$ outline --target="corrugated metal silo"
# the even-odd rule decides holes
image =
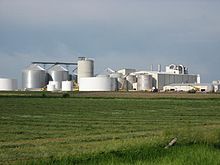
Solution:
[[[52,67],[48,69],[48,80],[51,81],[56,81],[60,83],[61,85],[62,81],[66,81],[69,80],[69,73],[67,69],[60,65],[56,65],[52,66]]]
[[[28,89],[43,88],[46,84],[46,71],[40,66],[36,64],[31,64],[31,65],[27,67],[27,68],[22,71],[22,86],[24,89]]]

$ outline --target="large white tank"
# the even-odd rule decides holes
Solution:
[[[62,91],[73,91],[73,82],[71,81],[62,81]]]
[[[128,75],[126,78],[127,82],[127,86],[128,90],[133,90],[133,84],[137,82],[137,79],[135,75]]]
[[[140,91],[151,91],[152,89],[152,75],[142,74],[140,75],[138,75],[137,84],[137,90]]]
[[[78,72],[78,83],[80,83],[80,78],[87,77],[93,77],[94,75],[94,61],[90,59],[86,58],[80,58],[80,60],[78,62],[78,70],[77,68]]]
[[[43,88],[46,84],[46,71],[40,66],[36,64],[31,64],[31,65],[27,67],[27,68],[22,71],[22,86],[24,89],[28,89]]]
[[[66,81],[69,80],[69,73],[67,69],[60,65],[56,65],[52,66],[52,67],[48,69],[48,77],[49,81],[56,81],[60,83],[61,85],[62,81]]]
[[[4,78],[0,78],[0,91],[12,91],[17,90],[17,80],[15,79]]]
[[[80,78],[79,92],[80,91],[112,91],[112,79],[108,77],[83,77],[85,78]]]

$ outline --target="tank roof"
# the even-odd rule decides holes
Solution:
[[[49,71],[69,71],[67,69],[60,65],[56,65],[52,66],[52,67],[47,70]]]
[[[33,70],[37,71],[42,70],[40,71],[45,71],[45,69],[44,69],[40,66],[36,64],[33,64],[29,65],[26,69],[25,67],[24,71],[27,70]]]

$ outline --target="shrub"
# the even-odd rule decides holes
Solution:
[[[196,93],[196,90],[192,89],[187,92],[189,93]]]
[[[42,97],[47,97],[46,93],[42,93]]]
[[[70,96],[70,94],[69,93],[65,93],[61,96],[63,96],[63,98],[69,98]]]

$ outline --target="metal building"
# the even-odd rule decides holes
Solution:
[[[36,89],[45,87],[46,83],[46,71],[40,66],[36,64],[31,64],[31,65],[27,67],[27,68],[22,71],[22,85],[23,89]]]
[[[120,73],[125,76],[129,75],[131,73],[136,72],[136,69],[131,69],[123,68],[125,69],[118,70],[117,73]]]
[[[176,65],[172,64],[166,68],[166,72],[150,71],[140,71],[132,73],[131,73],[132,75],[145,74],[152,75],[152,87],[157,89],[159,90],[163,90],[163,87],[167,85],[173,84],[186,83],[198,83],[197,81],[201,78],[196,78],[200,75],[190,74],[188,74],[188,68],[182,65]]]
[[[214,86],[211,84],[206,83],[196,84],[187,83],[185,84],[171,84],[163,87],[163,90],[166,91],[175,91],[179,92],[182,91],[186,92],[192,90],[194,90],[200,92],[213,92],[214,90]]]

